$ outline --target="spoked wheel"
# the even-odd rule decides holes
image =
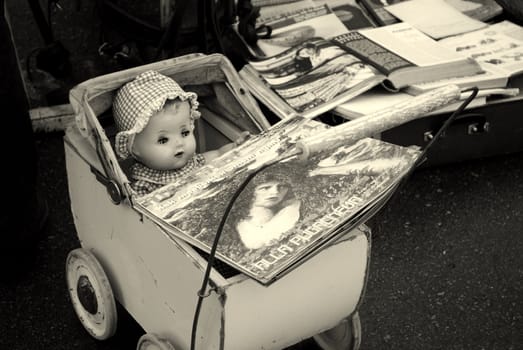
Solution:
[[[175,350],[174,346],[171,345],[167,340],[163,339],[152,333],[147,333],[143,335],[139,339],[136,350]]]
[[[78,317],[85,329],[89,332],[91,336],[99,340],[104,340],[115,334],[117,323],[117,317],[116,304],[112,290],[108,279],[100,264],[93,254],[81,247],[70,252],[66,261],[66,273],[67,283],[72,304]]]
[[[361,342],[361,325],[358,312],[355,312],[352,316],[343,320],[336,326],[328,330],[313,336],[313,338],[320,347],[324,350],[355,350],[359,349]]]

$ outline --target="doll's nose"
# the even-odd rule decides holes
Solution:
[[[178,147],[183,145],[183,139],[179,137],[177,137],[176,139],[175,137],[174,144],[177,148]]]

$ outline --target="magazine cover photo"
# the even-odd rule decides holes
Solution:
[[[364,63],[358,58],[328,40],[316,37],[304,41],[271,58],[259,61],[250,62],[250,64],[270,87],[296,111],[302,113],[328,102],[358,86],[363,83],[374,80],[373,86],[380,82],[381,76],[373,67]]]

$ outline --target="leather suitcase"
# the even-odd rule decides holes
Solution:
[[[516,97],[496,100],[482,106],[464,110],[430,147],[427,151],[427,159],[420,167],[425,167],[486,157],[523,151],[523,93]],[[412,121],[381,133],[381,140],[405,146],[412,145],[417,145],[421,147],[426,147],[443,123],[450,117],[451,113],[441,113],[432,115]],[[522,84],[510,84],[514,86],[523,87],[523,79],[521,79]]]

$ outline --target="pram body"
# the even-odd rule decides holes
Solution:
[[[207,261],[197,250],[134,209],[125,163],[118,162],[112,147],[110,117],[106,118],[115,91],[142,71],[153,69],[171,77],[188,90],[197,91],[202,97],[202,118],[198,120],[197,131],[200,150],[209,149],[234,139],[244,129],[256,134],[270,126],[255,101],[243,85],[230,62],[220,54],[204,55],[194,54],[141,66],[91,79],[72,89],[70,97],[76,116],[76,124],[66,130],[64,140],[70,197],[75,226],[81,247],[70,252],[67,262],[67,278],[71,300],[82,324],[93,337],[104,340],[116,332],[116,302],[120,303],[146,332],[137,345],[137,349],[189,349],[195,308]],[[281,349],[313,336],[324,349],[358,349],[360,337],[358,310],[365,286],[370,252],[370,230],[363,225],[351,231],[272,284],[265,286],[240,273],[226,274],[213,267],[209,283],[214,289],[204,298],[195,339],[196,349]]]

